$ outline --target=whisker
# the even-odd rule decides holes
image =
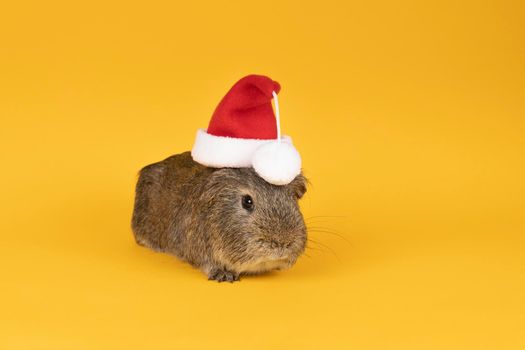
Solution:
[[[305,217],[305,220],[308,220],[320,218],[349,218],[346,216],[338,216],[322,215],[315,215],[317,216],[313,216]]]
[[[310,226],[306,225],[307,228],[310,229],[317,229],[326,231],[337,234],[343,234],[335,229],[327,227],[319,226]]]
[[[313,250],[321,251],[322,252],[327,252],[323,249],[317,248],[316,247],[306,246],[305,248]]]
[[[340,232],[336,229],[335,228],[326,226],[321,223],[305,223],[305,226],[311,228],[317,228],[326,230],[341,234],[341,232]]]
[[[331,234],[338,237],[342,239],[346,242],[351,245],[352,243],[345,237],[343,235],[336,232],[329,231],[316,228],[307,227],[307,231],[310,233],[324,233]]]
[[[330,247],[329,246],[318,241],[313,240],[310,238],[308,238],[308,241],[319,245],[326,248],[327,249],[334,255],[339,262],[341,262],[340,258],[338,256],[334,250]]]

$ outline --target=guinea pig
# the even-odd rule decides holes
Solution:
[[[132,222],[132,229],[137,243],[157,251],[172,254],[204,272],[209,280],[237,282],[241,275],[262,273],[267,271],[284,269],[292,266],[305,249],[307,238],[307,231],[298,203],[306,191],[306,180],[302,173],[287,185],[274,185],[265,181],[251,168],[210,168],[195,162],[188,151],[147,166],[140,171],[136,192]]]

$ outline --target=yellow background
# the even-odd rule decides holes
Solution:
[[[525,349],[525,163],[525,16],[522,1],[453,1],[321,1],[136,2],[16,1],[1,4],[0,17],[0,195],[0,349],[281,349]],[[142,166],[191,148],[196,128],[205,127],[216,105],[235,80],[248,73],[266,74],[283,84],[280,96],[283,131],[292,136],[303,156],[304,171],[313,183],[301,204],[311,226],[317,228],[308,252],[292,270],[247,278],[236,284],[211,283],[199,272],[171,257],[136,247],[129,227],[136,173]]]

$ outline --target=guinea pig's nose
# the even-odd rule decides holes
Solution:
[[[293,240],[284,239],[280,240],[274,240],[276,239],[272,240],[271,239],[270,244],[271,248],[288,248],[293,244]]]

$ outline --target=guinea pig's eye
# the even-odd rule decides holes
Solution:
[[[252,197],[248,195],[244,195],[242,198],[242,207],[247,210],[250,211],[252,211],[254,206],[254,203]]]

